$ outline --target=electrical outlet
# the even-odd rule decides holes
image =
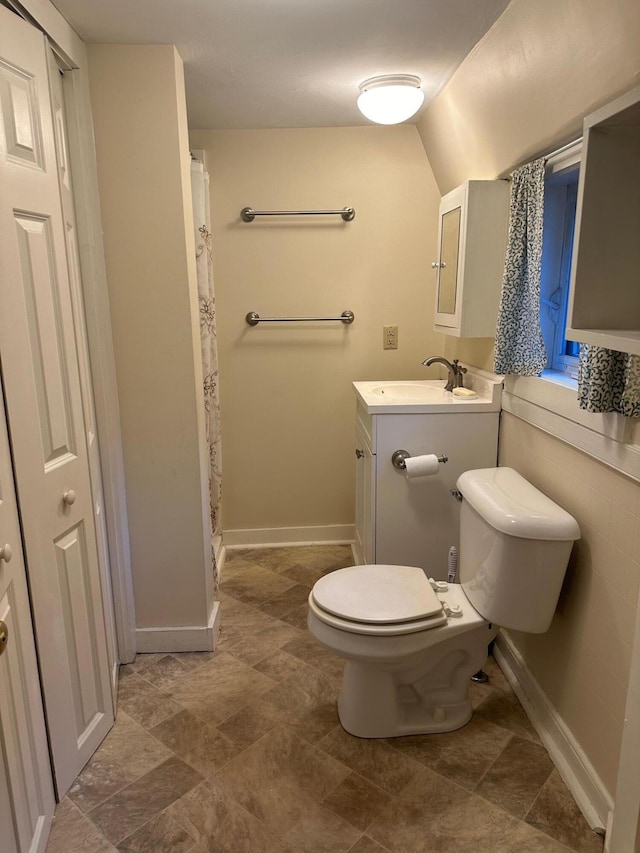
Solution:
[[[383,350],[398,349],[398,325],[385,325],[383,328]]]

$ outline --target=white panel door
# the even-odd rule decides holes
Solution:
[[[22,545],[5,418],[2,388],[0,383],[0,619],[6,628],[7,641],[0,657],[0,853],[20,853],[44,851],[55,805],[28,596]]]
[[[62,81],[62,76],[53,53],[49,49],[49,71],[59,184],[62,206],[72,304],[76,338],[86,438],[94,507],[94,519],[97,541],[109,664],[111,679],[112,699],[115,707],[117,699],[118,671],[118,655],[106,525],[98,440],[84,308],[71,173]]]
[[[62,796],[114,722],[87,449],[72,306],[49,91],[47,48],[43,35],[4,8],[0,8],[0,275],[0,347],[10,433],[50,743],[58,796]]]

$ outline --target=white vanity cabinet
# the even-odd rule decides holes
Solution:
[[[640,266],[640,191],[640,87],[637,87],[584,119],[584,133],[579,180],[567,338],[619,351],[640,354],[640,292],[638,271]]]
[[[459,503],[451,493],[460,474],[465,470],[496,466],[500,402],[496,402],[480,399],[463,408],[457,408],[455,402],[448,406],[429,406],[436,411],[424,412],[425,406],[369,404],[359,394],[356,415],[356,559],[359,564],[394,564],[419,566],[437,579],[446,579],[448,551],[452,544],[458,546]],[[447,455],[448,462],[440,464],[438,474],[410,480],[391,463],[395,450],[405,450],[412,456],[434,453]],[[370,386],[376,383],[354,383],[355,387]]]
[[[437,275],[434,329],[458,337],[494,337],[503,273],[507,239],[510,187],[508,181],[468,181],[443,197],[441,201],[439,217],[438,258],[431,264]]]

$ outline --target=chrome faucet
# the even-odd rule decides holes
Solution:
[[[452,391],[454,387],[463,388],[463,375],[467,372],[466,368],[460,366],[458,359],[454,359],[452,364],[446,358],[439,356],[429,358],[422,362],[423,365],[428,367],[435,363],[443,364],[448,369],[448,380],[445,386],[445,390]]]

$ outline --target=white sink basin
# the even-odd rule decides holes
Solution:
[[[477,397],[465,397],[455,396],[444,388],[445,380],[373,381],[354,382],[353,386],[358,400],[368,414],[461,413],[465,411],[486,412],[495,412],[500,411],[502,383],[502,378],[470,367],[465,377],[465,385],[477,393]]]
[[[418,381],[405,383],[399,382],[393,382],[384,384],[371,388],[371,394],[380,397],[382,402],[435,403],[447,402],[453,395],[444,389],[444,384],[434,385]]]

